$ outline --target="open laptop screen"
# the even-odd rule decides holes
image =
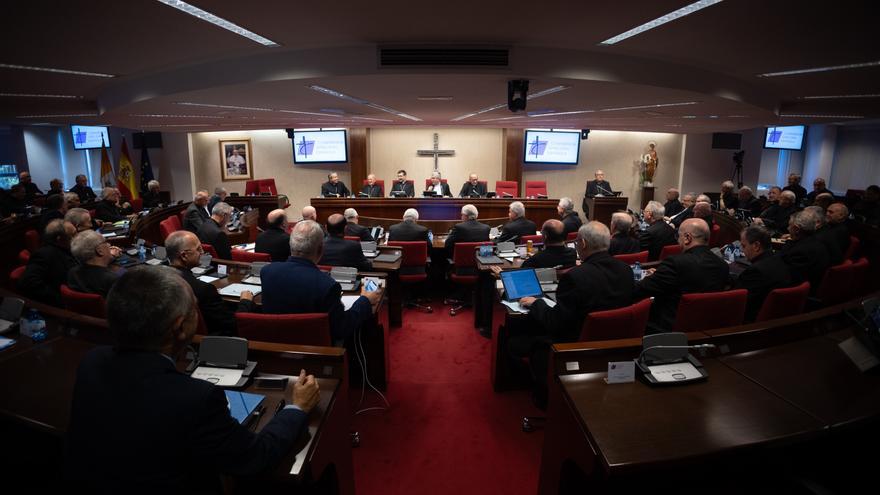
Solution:
[[[500,275],[505,292],[508,300],[517,300],[523,297],[541,297],[543,294],[542,289],[537,277],[534,269],[521,269],[523,270],[502,271]]]

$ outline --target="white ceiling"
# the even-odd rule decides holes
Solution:
[[[811,96],[880,94],[880,66],[769,78],[757,76],[767,72],[880,61],[877,3],[851,0],[826,3],[796,1],[728,0],[606,48],[597,43],[692,2],[667,0],[514,2],[510,0],[422,2],[401,1],[359,2],[344,0],[325,2],[194,0],[193,4],[279,43],[280,47],[265,47],[152,0],[69,2],[33,0],[6,5],[6,21],[0,35],[0,63],[110,73],[118,77],[102,78],[0,68],[0,93],[59,94],[82,96],[76,100],[0,96],[0,123],[100,123],[147,130],[184,131],[330,126],[384,126],[388,125],[592,128],[671,132],[699,132],[746,129],[765,125],[857,121],[862,119],[782,117],[787,114],[856,115],[880,119],[880,98],[802,99]],[[377,53],[379,45],[453,45],[509,47],[510,67],[424,68],[379,68]],[[505,102],[508,79],[530,79],[530,93],[560,85],[570,86],[567,90],[529,101],[527,111],[585,112],[567,115],[530,117],[503,108],[458,121],[452,118]],[[314,83],[418,117],[418,122],[307,89]],[[263,110],[184,106],[179,102],[267,109]],[[98,112],[97,117],[20,117]],[[423,96],[450,96],[452,101],[421,101]]]

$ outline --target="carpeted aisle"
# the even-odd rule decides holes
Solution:
[[[354,427],[361,434],[361,447],[354,449],[355,478],[358,495],[431,494],[457,495],[480,494],[532,495],[536,493],[543,435],[541,430],[527,434],[521,431],[521,416],[541,413],[532,405],[526,390],[496,394],[489,383],[490,341],[479,336],[472,326],[473,315],[468,311],[451,318],[444,307],[435,302],[433,315],[405,310],[403,327],[393,330],[390,337],[391,381],[386,395],[392,406],[390,411],[368,412],[355,417]],[[379,405],[382,401],[373,393],[369,393],[362,407]],[[355,406],[360,398],[359,391],[353,390],[351,398]]]

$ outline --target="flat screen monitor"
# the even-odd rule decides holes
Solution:
[[[768,127],[766,130],[764,148],[770,149],[793,150],[801,150],[803,145],[803,140],[805,132],[805,126],[801,125],[797,126],[790,126]]]
[[[348,163],[347,150],[347,134],[345,129],[337,130],[294,130],[292,134],[294,164],[325,163]]]
[[[526,130],[524,141],[524,163],[539,164],[555,164],[578,165],[581,136],[580,131],[540,130]]]
[[[110,144],[108,127],[104,126],[91,126],[71,125],[72,137],[74,148],[78,150],[93,149],[99,149],[103,146],[110,148]]]

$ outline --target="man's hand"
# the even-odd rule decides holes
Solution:
[[[111,254],[114,258],[118,258],[121,256],[122,252],[121,248],[120,248],[116,246],[111,246],[110,249]]]
[[[646,277],[650,276],[654,274],[656,270],[656,268],[649,268],[643,270],[643,276]]]
[[[240,293],[240,299],[243,300],[252,301],[254,297],[253,293],[249,290],[245,290]]]
[[[301,369],[299,377],[293,388],[291,403],[308,413],[317,405],[320,399],[320,393],[318,383],[313,375],[306,375],[305,369]]]
[[[526,308],[530,307],[536,300],[536,298],[532,297],[524,297],[519,300],[519,302],[520,306]]]
[[[764,221],[762,218],[758,217],[759,218],[753,218],[753,223],[757,225],[764,225]]]
[[[382,295],[381,291],[377,290],[378,291],[367,291],[365,286],[362,286],[361,293],[362,296],[366,297],[369,301],[371,305],[376,305],[381,301]]]
[[[491,270],[494,275],[499,276],[502,271],[502,269],[500,266],[494,265],[490,267]]]

